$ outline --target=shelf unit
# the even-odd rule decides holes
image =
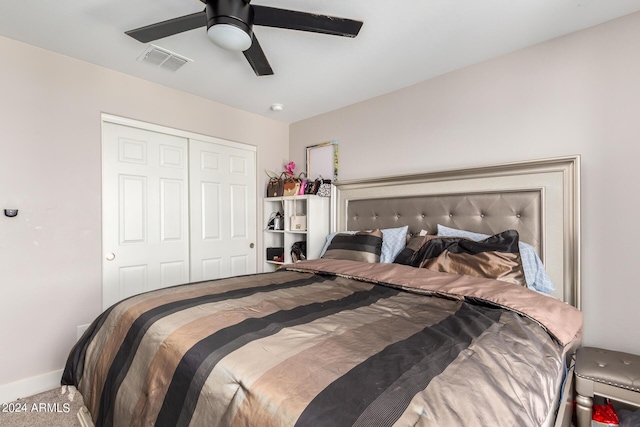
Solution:
[[[313,195],[304,195],[302,196],[272,197],[264,199],[263,213],[265,226],[263,239],[265,251],[262,255],[264,262],[263,272],[275,271],[279,265],[291,263],[291,245],[298,241],[306,241],[307,260],[319,258],[321,250],[324,246],[330,227],[330,198]],[[275,212],[283,213],[284,225],[284,230],[268,230],[266,227],[271,216]],[[306,215],[307,225],[307,230],[291,230],[290,218],[294,213]],[[266,248],[279,247],[284,248],[284,262],[271,261],[266,258]]]

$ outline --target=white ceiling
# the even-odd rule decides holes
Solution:
[[[136,60],[148,46],[124,34],[127,30],[203,10],[203,4],[197,0],[3,0],[0,5],[0,35],[204,97],[240,109],[287,123],[291,123],[386,93],[491,58],[640,10],[640,0],[272,0],[256,0],[252,3],[361,20],[365,23],[355,39],[255,26],[255,32],[275,73],[271,76],[256,77],[242,54],[223,50],[208,41],[205,27],[156,41],[155,45],[194,60],[173,73]],[[270,111],[269,105],[280,102],[286,109],[277,113]]]

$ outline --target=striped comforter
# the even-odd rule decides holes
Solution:
[[[358,263],[350,261],[318,260],[303,262],[276,272],[184,285],[139,295],[118,303],[98,317],[70,353],[62,383],[78,387],[97,426],[344,426],[483,425],[526,426],[541,425],[551,410],[566,349],[579,337],[582,320],[581,313],[564,303],[508,283],[436,272],[399,265]]]

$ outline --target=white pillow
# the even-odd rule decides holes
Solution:
[[[406,244],[406,238],[408,230],[408,226],[403,226],[403,227],[384,229],[381,230],[383,235],[382,251],[380,259],[380,263],[392,263],[396,257],[404,248]],[[331,233],[327,236],[325,245],[321,252],[320,257],[322,257],[331,243],[331,241],[336,234],[341,233],[355,234],[358,231],[342,231]]]
[[[519,248],[526,282],[528,287],[542,293],[551,293],[555,291],[555,287],[548,276],[543,264],[534,248],[530,245],[523,242],[519,242]],[[451,228],[438,224],[438,236],[447,237],[464,237],[476,241],[486,239],[489,235]]]

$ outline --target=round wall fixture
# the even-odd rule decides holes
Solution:
[[[284,109],[284,105],[277,103],[270,105],[270,109],[275,112],[279,112],[283,110]]]

